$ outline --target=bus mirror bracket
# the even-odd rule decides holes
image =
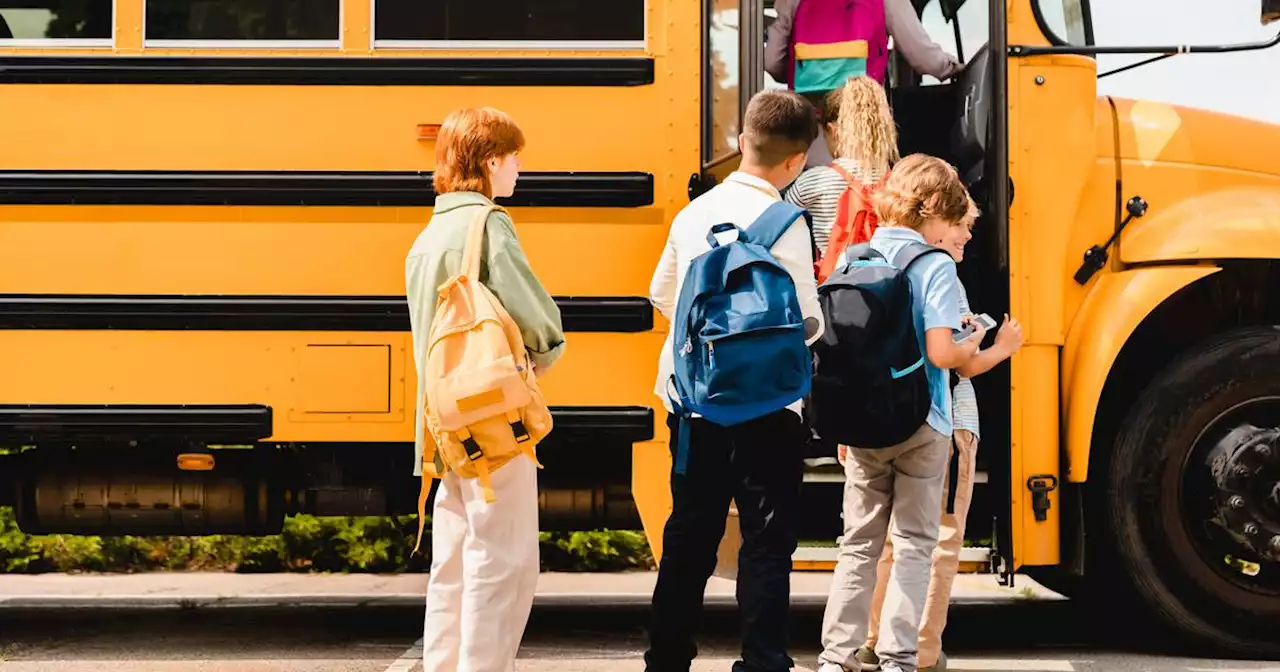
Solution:
[[[1222,53],[1231,53],[1264,50],[1280,45],[1280,31],[1270,39],[1256,42],[1215,45],[1126,46],[1061,45],[1053,46],[1009,45],[1008,55],[1014,58],[1047,55],[1098,55],[1103,54],[1136,55],[1155,54],[1161,59],[1183,54]],[[1280,20],[1280,0],[1265,0],[1264,13],[1262,19],[1264,25]]]
[[[1074,279],[1076,283],[1083,286],[1098,272],[1104,267],[1108,259],[1108,249],[1119,236],[1130,221],[1135,218],[1141,218],[1147,213],[1148,203],[1140,196],[1135,195],[1126,204],[1127,215],[1119,224],[1109,239],[1101,245],[1095,245],[1085,252],[1082,264],[1075,274]]]

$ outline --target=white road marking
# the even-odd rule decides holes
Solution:
[[[410,672],[423,659],[423,641],[420,637],[416,642],[385,670],[385,672]]]
[[[1076,672],[1071,661],[1044,659],[993,659],[957,658],[948,660],[948,669],[958,672]],[[572,660],[534,659],[526,658],[517,660],[516,669],[520,672],[643,672],[643,662],[638,660],[576,659]],[[693,672],[721,672],[734,662],[733,658],[699,658],[694,661],[692,668]],[[797,665],[792,672],[812,672],[812,668]]]
[[[948,658],[946,667],[950,670],[969,672],[986,671],[1013,672],[1075,672],[1071,661],[1042,659],[1002,659]]]
[[[591,659],[517,659],[515,672],[643,672],[645,663],[641,660]],[[723,672],[731,666],[736,659],[717,657],[709,658],[699,657],[693,661],[690,672]],[[813,668],[798,665],[792,668],[792,672],[814,672]]]
[[[1280,667],[1267,667],[1245,668],[1197,668],[1189,667],[1187,672],[1280,672]]]

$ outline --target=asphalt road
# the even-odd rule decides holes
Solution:
[[[422,610],[405,606],[303,607],[285,608],[262,607],[162,609],[9,609],[0,611],[0,672],[131,670],[135,672],[243,671],[248,672],[411,672],[422,669],[415,642],[420,635]],[[1280,671],[1280,662],[1242,661],[1192,657],[1177,644],[1109,625],[1063,601],[1012,600],[997,604],[956,605],[945,641],[952,669],[1021,672],[1137,672]],[[645,640],[646,608],[637,606],[558,605],[535,608],[517,667],[518,672],[639,672]],[[697,670],[727,670],[735,650],[736,614],[732,608],[718,606],[708,611]],[[808,604],[795,608],[793,654],[799,669],[815,667],[821,608]]]

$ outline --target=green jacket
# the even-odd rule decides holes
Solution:
[[[437,196],[432,217],[411,248],[405,261],[406,285],[418,382],[415,411],[415,447],[414,476],[421,476],[425,422],[424,415],[425,390],[424,379],[425,356],[430,327],[434,317],[439,287],[460,271],[469,226],[479,207],[491,205],[492,201],[477,192],[452,192]],[[532,361],[539,367],[549,366],[564,353],[565,341],[560,312],[555,302],[535,276],[519,243],[512,220],[503,212],[493,212],[488,218],[479,279],[501,302],[519,328]]]

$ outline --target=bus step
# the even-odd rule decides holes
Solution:
[[[834,571],[838,552],[838,547],[823,547],[800,547],[793,555],[793,571]],[[961,550],[959,572],[964,573],[984,573],[989,571],[992,549],[984,547],[965,547]]]
[[[803,478],[803,483],[843,483],[845,479],[843,469],[838,466],[832,468],[824,465],[820,467],[807,466]],[[988,483],[988,473],[985,471],[976,471],[974,481],[975,484],[984,484]]]

